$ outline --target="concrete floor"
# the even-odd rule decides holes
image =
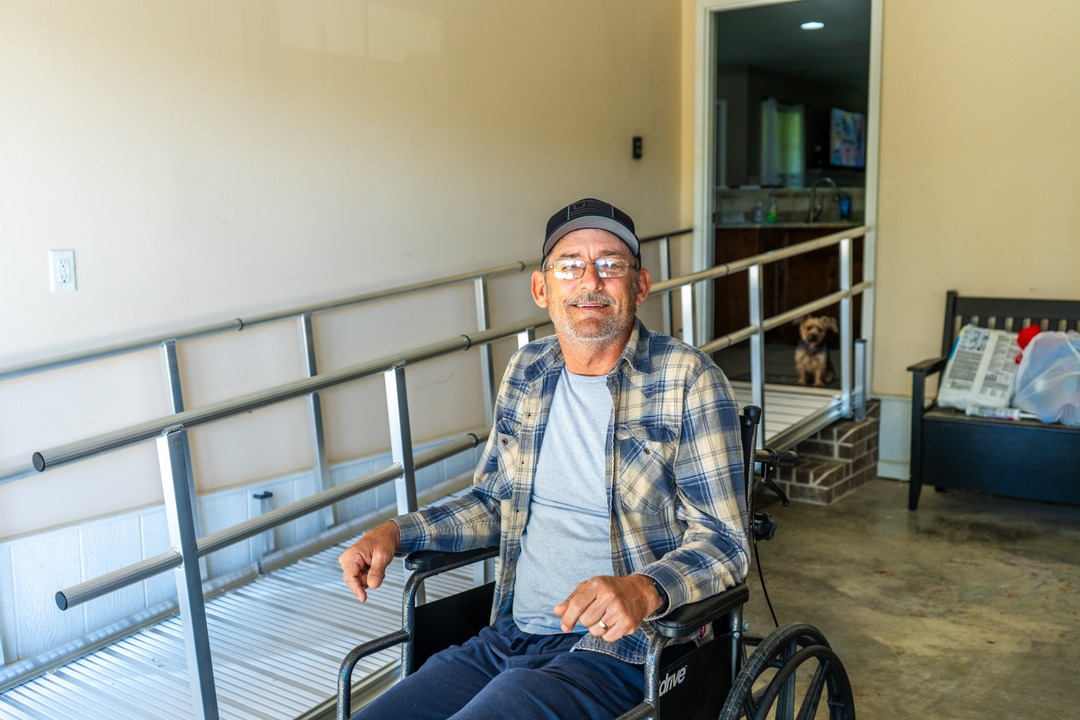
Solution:
[[[1072,718],[1080,715],[1080,508],[1025,502],[956,491],[942,494],[925,488],[917,512],[907,511],[907,484],[889,480],[875,480],[828,507],[799,504],[766,507],[779,526],[774,541],[758,544],[767,586],[780,623],[807,622],[820,627],[843,661],[852,681],[858,717],[864,720],[956,720],[994,718]],[[748,581],[752,598],[745,611],[753,634],[765,634],[773,627],[754,569]]]

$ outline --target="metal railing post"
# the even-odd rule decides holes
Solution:
[[[481,370],[481,384],[483,395],[485,416],[487,425],[494,424],[494,413],[498,379],[495,375],[491,343],[484,343],[479,347]],[[488,301],[486,277],[478,277],[475,281],[475,297],[478,330],[483,331],[490,329],[490,309]],[[480,586],[494,579],[494,560],[490,559],[473,566],[473,586]]]
[[[845,294],[840,301],[840,352],[841,374],[841,404],[843,416],[848,418],[852,417],[852,336],[853,332],[852,315],[852,300],[850,295],[852,266],[851,257],[851,246],[852,240],[848,237],[844,237],[839,244],[839,272],[840,290]]]
[[[315,464],[313,470],[318,491],[328,490],[331,486],[320,393],[316,391],[308,395],[308,404],[312,442],[315,454]],[[300,330],[304,353],[306,376],[310,378],[318,375],[317,360],[312,316],[310,312],[300,315]],[[321,511],[324,529],[336,526],[335,507],[329,507]]]
[[[182,389],[181,378],[175,340],[169,340],[162,343],[161,348],[169,396],[169,409],[172,414],[181,413],[185,411]],[[186,430],[181,427],[178,431],[183,448],[186,471],[185,479],[188,487],[188,495],[191,500],[191,512],[194,530],[197,536],[202,534],[201,525],[197,504],[197,496],[195,490],[189,441]]]
[[[156,440],[170,542],[180,552],[182,564],[174,570],[191,693],[194,706],[193,716],[211,720],[218,720],[218,710],[202,585],[194,517],[191,511],[194,499],[190,496],[187,480],[189,470],[186,460],[183,427],[177,426],[166,431]]]
[[[403,515],[414,511],[418,508],[415,478],[415,466],[413,454],[404,365],[399,364],[384,373],[388,408],[391,449],[393,461],[402,467],[402,475],[395,481],[398,513]]]
[[[257,517],[263,515],[272,509],[273,492],[269,491],[264,491],[252,494],[252,508],[251,517]],[[271,528],[262,534],[261,542],[256,550],[259,561],[274,551],[276,543],[274,529]]]
[[[758,434],[758,446],[762,446],[765,435],[765,423],[767,408],[765,400],[764,383],[765,370],[764,363],[764,346],[765,336],[763,326],[763,309],[762,264],[758,263],[748,268],[749,324],[757,330],[749,339],[750,347],[751,384],[753,403],[762,409],[761,430]]]
[[[418,510],[415,470],[407,395],[405,369],[403,364],[399,364],[384,373],[386,391],[392,460],[402,468],[402,473],[395,481],[396,501],[398,514],[406,514]],[[417,603],[422,604],[426,601],[425,590],[422,585],[417,591]],[[409,577],[410,571],[403,566],[405,578]]]
[[[867,342],[865,338],[859,338],[854,341],[854,372],[855,376],[854,411],[855,419],[861,421],[866,419],[867,415],[868,390],[867,375]]]
[[[481,376],[481,389],[483,394],[485,414],[487,424],[493,423],[495,395],[497,390],[493,362],[492,348],[490,344],[484,343],[478,348],[480,356]],[[482,331],[490,329],[489,305],[487,291],[486,278],[479,277],[474,280],[474,290],[477,319],[477,330]]]
[[[691,283],[680,287],[680,300],[682,323],[682,335],[681,339],[686,343],[692,346],[696,346],[694,326],[695,328],[694,313],[693,287]]]

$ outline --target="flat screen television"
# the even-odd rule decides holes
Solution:
[[[831,113],[830,138],[830,165],[835,167],[854,168],[865,168],[866,144],[866,117],[864,113],[850,111],[839,108],[832,108]]]

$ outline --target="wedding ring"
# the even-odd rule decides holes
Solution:
[[[607,631],[609,628],[601,618],[597,623],[602,630]]]

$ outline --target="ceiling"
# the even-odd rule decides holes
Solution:
[[[870,0],[804,0],[717,13],[717,41],[718,63],[724,65],[744,65],[817,83],[848,86],[863,89],[867,88],[870,38]],[[825,23],[824,29],[809,31],[800,29],[800,23],[814,19]]]

